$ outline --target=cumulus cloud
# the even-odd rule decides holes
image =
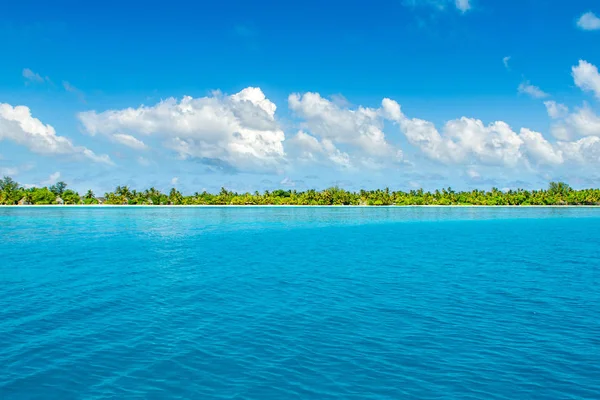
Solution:
[[[600,136],[600,118],[586,103],[583,106],[578,108],[572,113],[567,115],[563,118],[560,118],[557,123],[552,126],[552,133],[557,139],[564,140],[570,140],[574,138],[585,136]]]
[[[600,159],[600,118],[587,112],[590,110],[582,109],[576,114],[570,115],[566,120],[567,127],[575,126],[577,131],[588,136],[572,142],[570,135],[563,136],[559,142],[551,143],[541,133],[522,127],[518,133],[512,130],[509,125],[501,121],[495,122],[486,126],[479,120],[463,117],[445,124],[441,135],[432,123],[424,120],[403,118],[400,122],[401,128],[410,142],[431,158],[446,164],[457,164],[474,163],[483,165],[511,167],[526,166],[530,167],[538,165],[555,166],[569,162],[586,163],[597,163]]]
[[[357,157],[361,158],[360,164],[374,157],[381,161],[387,160],[394,163],[403,159],[401,150],[388,142],[383,130],[386,112],[383,106],[376,109],[359,106],[355,109],[340,106],[322,97],[317,93],[308,92],[304,94],[291,94],[288,98],[289,107],[302,121],[303,128],[309,131],[313,136],[303,132],[296,137],[298,142],[302,142],[306,148],[310,142],[313,149],[317,147],[317,142],[329,154],[337,154],[343,158],[337,162],[345,165],[347,154],[339,152],[336,148],[340,145],[348,146],[353,149]]]
[[[38,154],[49,155],[71,155],[83,157],[95,162],[109,164],[113,163],[107,155],[97,155],[86,147],[76,146],[67,138],[56,134],[55,130],[52,126],[43,124],[39,119],[32,117],[29,107],[23,106],[11,106],[10,104],[0,103],[0,140],[9,140],[13,142],[26,147],[31,151]]]
[[[587,12],[580,16],[580,17],[577,21],[577,25],[580,29],[585,30],[600,30],[600,19],[592,12]]]
[[[518,92],[521,94],[526,94],[534,98],[539,99],[544,98],[549,96],[548,94],[543,91],[538,87],[533,85],[528,81],[523,81],[518,87]]]
[[[596,66],[591,64],[584,60],[579,60],[579,64],[572,67],[572,74],[575,83],[581,90],[585,91],[589,91],[593,92],[596,97],[600,99],[600,75]]]
[[[348,153],[340,151],[329,138],[320,140],[300,130],[298,133],[286,141],[286,145],[290,152],[301,162],[313,162],[325,164],[330,163],[338,167],[345,168],[351,168],[352,164]]]
[[[590,136],[571,142],[559,142],[558,145],[566,159],[574,161],[583,164],[591,164],[600,162],[600,137],[596,136]]]
[[[513,166],[517,164],[521,156],[520,149],[522,142],[517,133],[512,130],[509,125],[501,121],[494,122],[486,126],[481,120],[463,117],[459,119],[447,122],[444,128],[444,132],[447,142],[453,144],[453,146],[459,150],[459,155],[464,158],[471,156],[484,164]]]
[[[463,157],[461,150],[452,140],[442,137],[432,122],[416,118],[408,119],[403,116],[399,121],[401,130],[411,144],[421,150],[425,155],[434,160],[444,163],[458,163]]]
[[[529,157],[529,159],[534,160],[541,164],[551,165],[556,164],[562,164],[564,161],[562,152],[545,139],[541,133],[530,130],[526,128],[521,128],[519,136],[522,142],[522,150],[524,155]]]
[[[573,112],[569,113],[569,109],[565,106],[551,101],[543,103],[546,105],[549,116],[555,120],[551,128],[551,132],[558,140],[565,141],[577,139],[584,137],[600,137],[600,118],[588,104],[584,102],[582,106],[575,108]],[[581,59],[577,65],[572,67],[572,75],[575,83],[582,91],[593,91],[598,97],[600,94],[600,76],[595,66]],[[589,149],[592,142],[583,141],[580,145],[574,145],[567,148],[571,149]]]
[[[432,122],[416,118],[408,118],[402,112],[399,104],[387,98],[383,105],[387,115],[398,123],[400,128],[410,143],[419,149],[430,158],[445,164],[454,164],[475,163],[485,165],[515,167],[521,164],[559,164],[563,162],[561,153],[539,133],[523,128],[518,133],[512,130],[510,126],[503,121],[499,121],[486,125],[481,120],[464,117],[446,122],[441,134]]]
[[[163,138],[165,146],[179,154],[181,158],[194,158],[211,165],[228,168],[258,171],[273,171],[285,158],[283,143],[285,136],[275,119],[276,105],[265,97],[260,88],[249,87],[228,97],[216,91],[211,96],[199,98],[185,96],[180,100],[170,98],[155,105],[100,112],[92,111],[80,113],[78,116],[86,132],[92,135],[101,134],[110,136],[119,135],[129,135],[133,137],[144,135],[157,135]]]
[[[578,108],[576,112],[569,115],[566,120],[569,125],[574,128],[575,133],[582,136],[600,136],[600,117],[596,114],[593,111],[586,103],[584,107]]]
[[[177,177],[173,177],[171,180],[171,184],[173,185],[177,185],[179,181],[179,178]]]
[[[511,68],[509,66],[509,62],[511,58],[511,56],[505,56],[502,61],[503,61],[503,63],[506,69],[507,69]]]
[[[558,103],[554,101],[545,101],[544,104],[546,106],[547,112],[550,118],[554,119],[561,118],[567,115],[569,110],[568,111],[568,107],[562,104]]]

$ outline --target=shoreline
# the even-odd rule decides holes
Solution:
[[[119,205],[107,204],[99,205],[94,205],[0,205],[0,208],[600,208],[600,205],[376,205],[281,205]]]

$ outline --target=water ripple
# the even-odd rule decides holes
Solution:
[[[0,209],[0,339],[0,399],[136,398],[229,399],[600,399],[600,210],[592,209],[328,209],[226,209]]]

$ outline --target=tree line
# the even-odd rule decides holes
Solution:
[[[372,205],[376,206],[381,205],[600,205],[600,189],[589,189],[575,190],[563,182],[551,182],[546,190],[527,190],[521,189],[504,191],[494,188],[487,190],[455,191],[451,188],[432,191],[417,190],[403,191],[392,191],[388,189],[349,191],[337,187],[333,187],[319,191],[313,189],[302,191],[280,189],[271,191],[248,193],[239,193],[222,188],[219,193],[198,192],[186,196],[173,187],[168,194],[154,188],[138,191],[125,186],[117,186],[115,190],[98,198],[90,189],[83,195],[67,187],[67,183],[59,182],[48,187],[33,187],[25,188],[9,177],[4,177],[0,182],[0,205],[17,205],[21,204],[42,205],[58,204],[73,205],[81,204],[88,205],[100,204],[123,205]]]

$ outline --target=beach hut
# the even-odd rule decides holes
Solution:
[[[97,200],[99,205],[101,205],[105,203],[106,199],[103,197],[97,197],[96,200]]]
[[[26,198],[27,197],[23,197],[22,199],[18,201],[18,205],[31,205],[31,201],[30,203]]]
[[[57,196],[55,200],[56,204],[60,205],[64,205],[64,200],[59,196]]]

